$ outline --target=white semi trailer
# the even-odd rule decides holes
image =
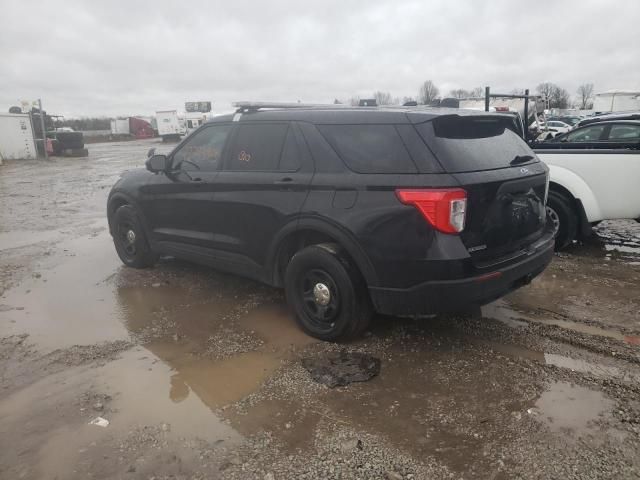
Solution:
[[[165,111],[156,111],[156,118],[158,131],[158,135],[162,137],[163,141],[167,141],[178,140],[187,133],[184,117],[179,117],[179,116],[176,110],[169,110]]]
[[[34,138],[34,134],[30,118],[28,114],[22,114],[0,113],[0,165],[3,160],[16,159],[37,159],[37,152]]]

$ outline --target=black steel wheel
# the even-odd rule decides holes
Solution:
[[[303,307],[307,316],[317,329],[323,331],[332,329],[335,325],[335,320],[339,313],[340,309],[340,299],[338,289],[334,280],[326,271],[318,269],[312,269],[303,274],[302,278],[298,285],[299,293],[302,297],[303,301]]]
[[[135,210],[131,205],[125,205],[118,208],[113,216],[111,227],[114,244],[119,257],[125,265],[135,268],[144,268],[152,266],[156,263],[159,256],[152,251],[146,238],[144,230]]]
[[[320,244],[307,247],[296,253],[288,264],[285,275],[285,287],[288,303],[293,309],[300,327],[311,336],[324,340],[331,341],[355,337],[363,333],[369,323],[372,313],[368,292],[360,274],[336,244]]]

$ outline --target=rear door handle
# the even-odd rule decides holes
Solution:
[[[283,179],[277,180],[273,182],[276,185],[288,185],[292,183],[293,181],[294,180],[290,177],[284,177]]]

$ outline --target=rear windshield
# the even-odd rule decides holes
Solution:
[[[518,156],[531,156],[534,158],[528,162],[519,162],[518,165],[537,161],[534,154],[523,140],[515,131],[517,127],[512,119],[500,117],[463,117],[456,115],[451,115],[438,118],[416,126],[418,131],[440,162],[445,170],[452,173],[496,169],[510,167],[510,163]]]
[[[394,125],[380,125],[365,124],[361,125],[317,125],[318,129],[352,171],[362,173],[417,173],[417,169],[399,133]]]

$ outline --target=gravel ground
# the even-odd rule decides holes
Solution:
[[[473,314],[419,319],[376,318],[364,337],[351,343],[331,344],[312,340],[297,328],[281,292],[250,281],[172,259],[164,259],[152,270],[133,270],[120,266],[106,229],[104,208],[107,192],[122,170],[140,166],[149,147],[171,148],[148,141],[91,145],[89,159],[59,159],[49,163],[7,162],[0,171],[0,259],[0,478],[248,479],[269,480],[292,479],[617,479],[640,478],[640,228],[635,222],[602,222],[591,240],[555,256],[550,268],[531,284]],[[362,352],[380,359],[380,373],[369,381],[333,388],[314,382],[300,360],[344,352]],[[98,416],[110,421],[107,428],[88,424]]]

